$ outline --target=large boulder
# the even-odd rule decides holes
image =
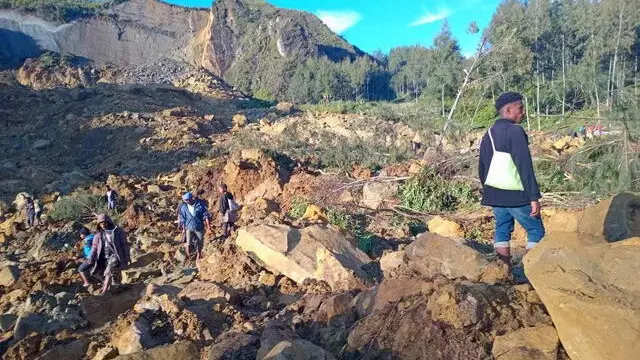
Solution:
[[[405,249],[405,261],[408,268],[427,278],[433,278],[440,274],[450,279],[463,278],[473,281],[479,281],[492,284],[502,282],[508,278],[508,269],[497,263],[488,261],[481,253],[453,239],[429,233],[421,235]]]
[[[322,348],[317,346],[310,342],[300,338],[290,330],[278,322],[273,321],[267,324],[260,339],[260,347],[257,353],[256,359],[261,360],[328,360],[336,359],[331,354],[327,352]]]
[[[373,209],[378,209],[382,207],[385,201],[393,199],[396,195],[399,187],[397,183],[393,182],[370,182],[363,186],[363,192],[362,205],[368,208]]]
[[[169,345],[159,347],[144,351],[119,356],[114,359],[118,360],[165,360],[169,359],[192,360],[200,360],[200,354],[196,345],[190,342],[182,341],[184,342],[179,342]]]
[[[219,337],[215,343],[208,349],[208,360],[244,359],[255,359],[260,345],[260,336],[237,332],[227,332]]]
[[[17,266],[9,265],[0,269],[0,286],[4,286],[7,287],[13,285],[18,279],[20,274],[20,270]]]
[[[361,267],[371,261],[367,255],[353,245],[338,231],[329,227],[317,225],[298,230],[284,225],[259,225],[240,229],[236,240],[236,244],[270,271],[275,274],[282,274],[300,284],[306,279],[322,280],[329,284],[334,291],[346,290],[366,287],[369,277]]]
[[[640,325],[640,284],[637,280],[637,275],[640,271],[640,237],[612,243],[575,234],[567,234],[563,236],[549,236],[527,254],[524,260],[526,274],[550,314],[564,348],[573,360],[619,359],[635,359],[640,353],[640,344],[638,340]]]
[[[464,232],[461,226],[457,223],[453,221],[445,219],[439,216],[430,219],[427,225],[429,232],[442,236],[452,238],[464,238]]]
[[[542,324],[537,326],[524,328],[496,337],[493,344],[492,353],[496,360],[557,360],[557,355],[559,342],[556,329],[552,326]]]

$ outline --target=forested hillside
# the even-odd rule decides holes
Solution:
[[[462,85],[466,82],[461,96],[465,105],[477,113],[490,106],[491,99],[505,89],[521,91],[527,95],[529,111],[539,114],[563,114],[569,111],[589,109],[597,115],[623,97],[626,91],[636,93],[639,72],[638,57],[640,50],[640,12],[637,0],[569,1],[533,0],[529,1],[507,0],[500,5],[489,26],[482,34],[476,54],[465,60],[456,41],[445,22],[432,47],[410,46],[393,48],[388,55],[379,53],[373,55],[379,62],[361,60],[351,63],[333,63],[324,59],[309,61],[306,66],[295,73],[288,95],[290,99],[300,102],[316,102],[325,99],[341,100],[378,99],[423,99],[440,102],[443,115],[447,117]],[[477,26],[470,24],[469,32],[478,32]]]

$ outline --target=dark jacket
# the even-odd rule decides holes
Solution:
[[[490,139],[487,132],[483,138],[480,147],[479,174],[480,179],[483,185],[483,191],[482,204],[487,206],[506,207],[517,207],[529,204],[533,201],[540,199],[541,195],[535,175],[532,160],[528,146],[528,138],[523,127],[505,119],[498,119],[490,130],[495,143],[496,150],[510,153],[517,168],[523,185],[524,191],[503,190],[484,185],[493,155],[493,151]]]
[[[210,215],[208,211],[206,206],[203,201],[198,199],[194,202],[195,212],[195,217],[190,214],[187,203],[180,207],[179,220],[180,226],[188,230],[195,231],[203,231],[205,227],[205,220],[210,220]]]
[[[126,235],[123,229],[115,226],[111,220],[107,218],[110,223],[114,226],[114,238],[113,242],[114,246],[114,252],[119,262],[120,267],[123,268],[127,266],[130,262],[129,245],[128,246]],[[106,245],[106,235],[103,230],[99,230],[94,235],[89,263],[92,264],[92,273],[96,270],[101,259],[104,255],[104,249]]]
[[[220,197],[218,201],[218,209],[221,214],[224,215],[230,210],[229,204],[229,200],[233,200],[234,199],[233,195],[229,192],[228,191],[223,194]]]

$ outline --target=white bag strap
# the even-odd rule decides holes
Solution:
[[[491,129],[489,129],[488,132],[488,134],[490,138],[491,144],[494,152],[495,154],[496,150],[493,138],[491,133]]]

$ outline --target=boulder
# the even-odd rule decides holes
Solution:
[[[294,333],[278,322],[272,321],[266,325],[264,330],[260,339],[260,347],[257,353],[256,359],[261,360],[289,360],[293,359],[306,360],[323,360],[336,359],[323,349],[306,340],[301,339]]]
[[[407,266],[412,270],[427,278],[433,278],[438,275],[442,275],[450,279],[465,278],[471,281],[481,281],[485,272],[491,272],[492,278],[490,283],[495,283],[503,281],[508,278],[508,270],[505,266],[503,269],[497,262],[490,262],[481,254],[475,250],[452,239],[429,233],[426,233],[419,236],[414,242],[407,246],[405,250]],[[496,278],[495,273],[496,268],[502,268],[502,278]]]
[[[246,359],[255,359],[260,345],[260,337],[258,336],[237,332],[229,332],[220,336],[215,344],[211,345],[208,352],[208,360]]]
[[[326,222],[327,218],[325,212],[318,206],[313,204],[309,204],[311,205],[308,205],[301,219],[301,220],[305,220],[311,222]]]
[[[200,281],[195,281],[190,283],[178,293],[178,297],[186,301],[196,301],[201,300],[213,303],[225,303],[234,301],[237,296],[231,289],[223,285],[212,282]]]
[[[98,350],[93,357],[92,360],[110,360],[118,356],[117,350],[109,345]]]
[[[287,102],[279,102],[276,106],[276,110],[282,113],[286,114],[290,114],[292,111],[294,107],[295,106],[291,103]]]
[[[381,257],[379,261],[381,269],[385,277],[390,276],[394,270],[395,270],[405,263],[405,253],[403,249],[399,251],[389,252],[385,254]]]
[[[433,291],[434,287],[433,283],[417,278],[403,278],[401,279],[386,279],[378,285],[367,291],[359,293],[354,302],[357,311],[360,317],[369,316],[373,311],[382,309],[387,305],[409,297],[422,294],[429,296]]]
[[[200,354],[196,345],[190,342],[183,341],[172,344],[134,353],[122,355],[115,358],[117,360],[165,360],[169,359],[192,360],[200,360]]]
[[[613,243],[576,234],[548,236],[524,257],[525,273],[550,314],[564,348],[572,360],[621,359],[635,359],[640,352],[640,344],[637,340],[640,326],[640,284],[637,280],[637,275],[640,271],[640,238],[634,238]]]
[[[497,336],[493,344],[492,353],[496,360],[557,360],[557,355],[559,342],[557,332],[553,326],[545,325],[540,324],[534,327],[523,328],[506,334],[501,336]]]
[[[242,128],[247,125],[248,121],[247,117],[245,115],[241,114],[235,114],[232,119],[232,123],[234,128]]]
[[[51,140],[45,139],[38,139],[33,143],[31,148],[34,150],[37,150],[42,149],[50,145],[51,144]]]
[[[88,346],[88,339],[79,339],[66,344],[57,346],[50,350],[46,352],[42,355],[36,358],[36,360],[58,360],[62,359],[69,360],[79,360],[84,359]]]
[[[389,182],[386,183],[382,182],[370,182],[363,186],[363,191],[362,206],[372,209],[379,209],[384,203],[387,200],[393,199],[396,195],[398,190],[398,184],[394,182],[393,183]]]
[[[299,230],[285,225],[259,225],[240,229],[236,241],[237,246],[261,263],[271,272],[275,274],[282,274],[300,284],[306,279],[322,280],[329,284],[334,291],[346,290],[365,287],[369,281],[369,277],[361,267],[371,261],[366,254],[353,245],[337,230],[324,226],[317,225]]]
[[[18,279],[20,274],[20,270],[17,266],[9,265],[3,267],[0,271],[0,286],[8,287],[14,284]]]
[[[130,309],[139,301],[143,294],[145,288],[144,284],[135,284],[120,288],[118,292],[110,292],[101,296],[88,296],[81,299],[81,304],[83,308],[90,325],[96,328],[116,319],[119,315]]]
[[[427,225],[429,232],[445,237],[452,238],[464,238],[464,232],[461,226],[457,223],[453,221],[445,219],[439,216],[437,216],[429,220]]]
[[[119,354],[133,354],[159,345],[159,341],[152,336],[152,325],[146,317],[139,315],[130,323],[128,323],[123,326],[117,326],[111,338],[111,344],[117,349]]]

